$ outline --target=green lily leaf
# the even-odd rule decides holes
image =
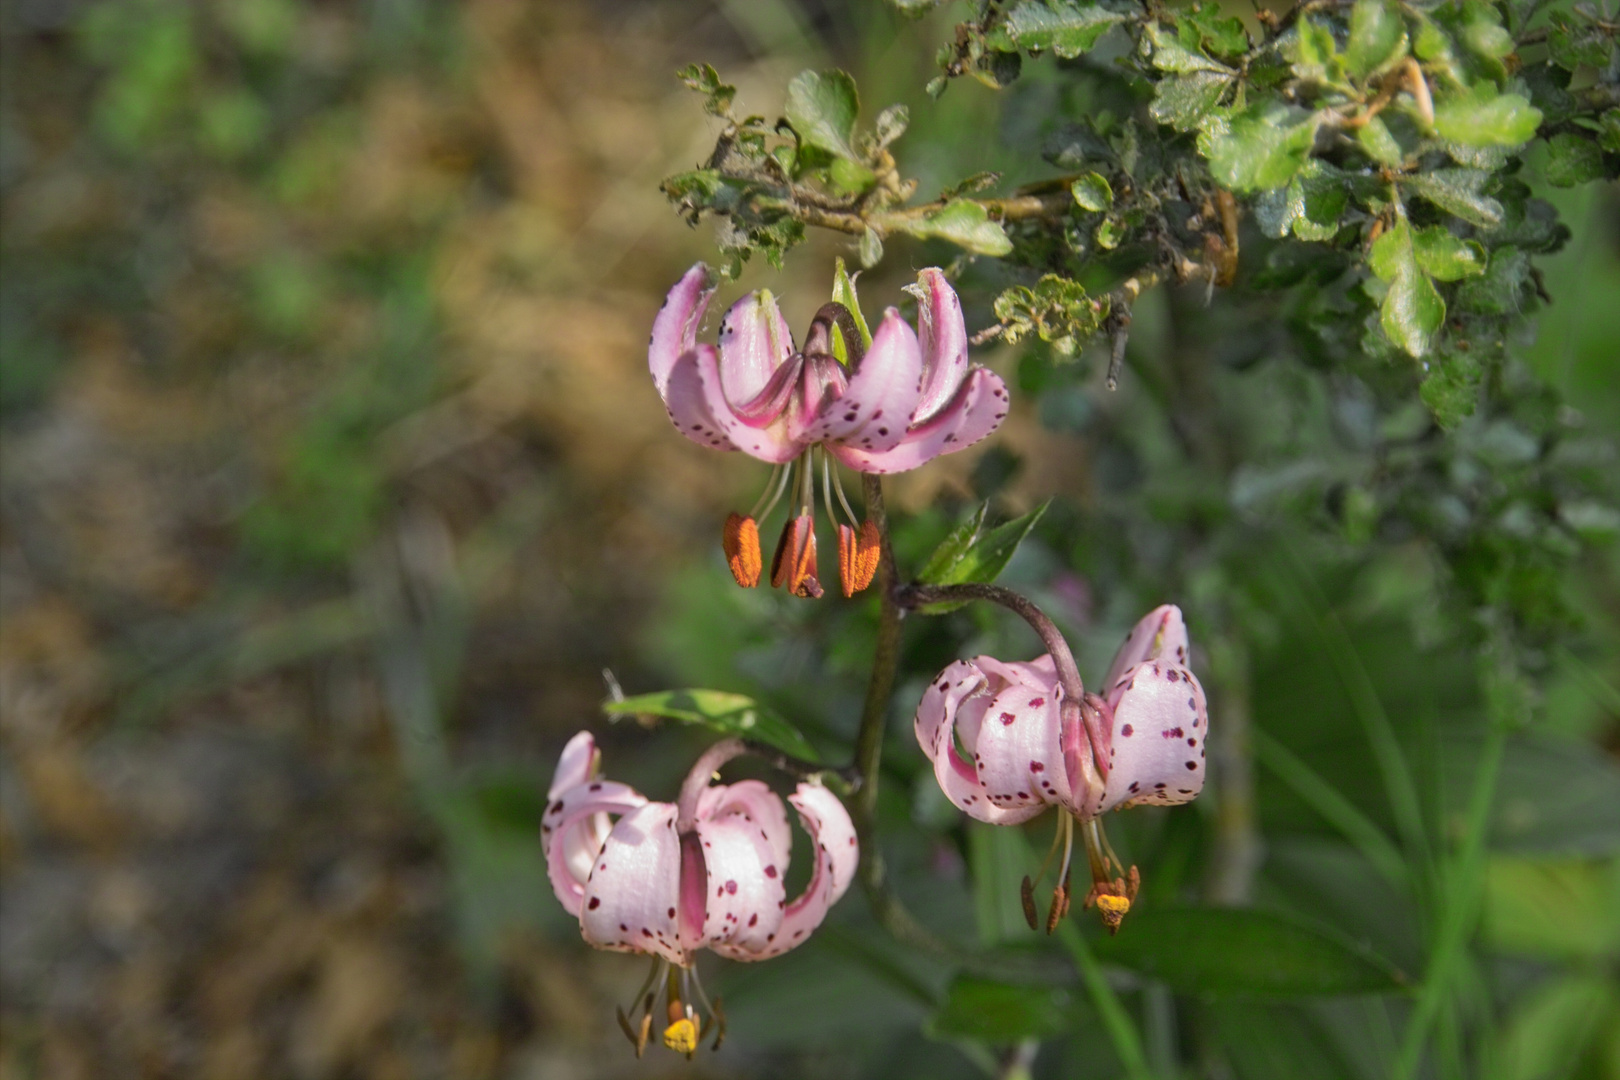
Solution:
[[[744,695],[711,689],[681,689],[651,693],[603,703],[603,710],[612,718],[640,714],[652,715],[705,727],[722,735],[743,737],[765,743],[788,754],[813,762],[820,760],[813,748],[798,729],[773,711]]]
[[[984,505],[963,525],[954,530],[931,556],[918,576],[918,581],[925,584],[989,583],[996,579],[1049,506],[1050,498],[1030,512],[985,532],[980,531],[988,506]],[[962,606],[964,602],[952,601],[919,609],[928,614],[941,614]]]
[[[945,1002],[929,1023],[930,1032],[936,1037],[981,1039],[998,1044],[1053,1037],[1069,1029],[1076,1019],[1076,1005],[1069,991],[1064,988],[1007,984],[970,976],[958,976],[949,987]]]
[[[1099,958],[1163,981],[1174,991],[1207,997],[1275,998],[1396,992],[1405,986],[1408,979],[1389,962],[1368,951],[1327,932],[1280,915],[1245,909],[1189,907],[1132,912],[1120,934],[1095,944]]]
[[[847,308],[851,314],[861,337],[864,348],[870,346],[871,334],[860,307],[854,279],[847,271],[844,261],[841,257],[835,259],[835,275],[831,299]],[[846,366],[851,362],[845,350],[841,334],[832,334],[832,341],[835,357]]]
[[[835,157],[857,162],[859,158],[852,147],[853,131],[859,108],[855,80],[846,72],[834,69],[819,73],[808,70],[802,72],[789,83],[784,111],[787,120],[804,143],[825,151]]]

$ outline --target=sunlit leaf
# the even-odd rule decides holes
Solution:
[[[813,762],[819,760],[814,749],[797,729],[773,711],[744,695],[724,691],[694,688],[656,692],[602,703],[603,710],[611,717],[651,715],[705,727],[720,734],[757,740],[790,754]]]
[[[852,146],[853,131],[859,108],[855,81],[848,73],[837,69],[821,72],[803,71],[788,84],[784,115],[802,141],[837,157],[854,161],[857,156]]]
[[[983,505],[969,521],[955,530],[930,557],[918,577],[919,582],[929,584],[990,583],[1000,574],[1050,504],[1048,499],[1031,512],[987,531],[980,531],[987,507]],[[947,604],[931,605],[923,610],[936,614],[962,606],[959,601]]]
[[[1049,49],[1060,57],[1073,58],[1091,49],[1106,31],[1124,20],[1124,16],[1097,4],[1080,3],[1075,0],[1028,0],[1014,8],[986,41],[992,49]]]
[[[1012,249],[1011,242],[999,223],[991,221],[983,204],[959,198],[947,203],[944,207],[921,218],[905,218],[893,226],[918,237],[945,239],[973,253],[991,256],[1007,255]]]

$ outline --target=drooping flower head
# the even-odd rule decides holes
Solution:
[[[699,262],[672,289],[655,321],[649,347],[649,367],[673,423],[686,438],[713,449],[741,451],[778,467],[754,513],[729,518],[723,535],[729,565],[740,585],[754,587],[762,571],[756,522],[788,491],[796,504],[772,560],[771,581],[801,596],[821,595],[816,569],[813,511],[818,456],[826,511],[835,521],[832,460],[863,473],[891,473],[911,470],[940,455],[964,448],[992,433],[1007,415],[1007,391],[999,375],[969,363],[967,337],[959,300],[938,268],[923,269],[913,290],[920,302],[915,333],[891,306],[870,336],[860,312],[835,302],[820,308],[799,348],[769,291],[759,289],[736,302],[721,321],[717,347],[696,340],[715,287],[710,268]],[[846,596],[868,585],[877,566],[877,531],[859,523],[839,485],[838,502],[849,522],[838,524],[841,579]]]
[[[783,885],[791,850],[791,833],[782,800],[759,780],[714,785],[708,781],[726,755],[705,754],[693,768],[678,803],[652,802],[626,785],[597,776],[600,758],[591,734],[580,731],[563,749],[542,822],[542,844],[553,889],[566,910],[580,920],[582,937],[597,948],[651,955],[656,963],[630,1014],[642,1013],[635,1026],[621,1009],[619,1020],[639,1052],[647,1040],[660,977],[666,982],[668,1019],[663,1038],[670,1047],[690,1055],[713,1022],[724,1033],[718,999],[703,1017],[697,1005],[709,1006],[693,967],[696,951],[706,948],[735,961],[754,961],[778,956],[804,942],[852,881],[859,851],[853,824],[839,799],[820,785],[802,782],[790,797],[818,859],[803,894],[789,902]]]
[[[1204,692],[1187,663],[1188,638],[1180,609],[1166,604],[1138,622],[1114,659],[1101,695],[1085,693],[1079,708],[1065,707],[1068,697],[1050,654],[1029,662],[1006,663],[987,656],[952,663],[933,680],[916,713],[915,732],[948,799],[973,817],[994,824],[1019,824],[1055,805],[1065,812],[1059,829],[1065,852],[1049,929],[1067,906],[1068,859],[1073,825],[1078,823],[1086,842],[1094,883],[1085,905],[1097,904],[1110,928],[1117,928],[1136,892],[1136,868],[1126,875],[1096,820],[1103,812],[1140,805],[1172,805],[1192,800],[1203,787],[1208,720]],[[1025,905],[1033,925],[1031,887],[1026,878]]]

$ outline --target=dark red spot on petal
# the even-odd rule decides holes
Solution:
[[[1043,771],[1045,767],[1043,763],[1038,761],[1031,761],[1029,768],[1032,773],[1039,773]]]
[[[1002,712],[1000,715],[1000,719],[1004,726],[1012,724],[1017,718],[1015,714],[1010,712]]]
[[[1121,730],[1121,735],[1124,737],[1129,737],[1133,735],[1133,725],[1126,723]]]
[[[1033,708],[1040,708],[1044,706],[1045,702],[1044,697],[1037,697],[1030,700],[1029,705]]]
[[[736,880],[728,880],[723,887],[728,894],[735,894],[738,888]]]
[[[600,899],[596,897],[592,897],[587,905],[588,909],[593,910],[600,906]]]

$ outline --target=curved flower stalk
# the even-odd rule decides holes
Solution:
[[[674,285],[655,321],[649,345],[649,369],[674,425],[688,439],[716,450],[741,451],[778,467],[753,513],[728,517],[723,536],[728,563],[739,585],[755,587],[763,570],[757,523],[788,491],[796,502],[771,563],[771,583],[801,596],[819,597],[813,514],[818,457],[826,512],[836,522],[833,460],[866,474],[902,472],[979,441],[999,427],[1009,407],[1006,386],[997,374],[968,362],[968,342],[959,300],[939,269],[924,269],[912,290],[920,300],[916,332],[890,306],[868,342],[863,321],[840,303],[825,304],[812,320],[802,348],[797,347],[771,292],[761,289],[738,300],[721,321],[717,346],[697,342],[697,332],[716,288],[710,268],[699,262]],[[879,537],[870,522],[859,523],[839,484],[836,496],[849,524],[838,522],[840,578],[846,596],[869,585],[876,570]],[[847,364],[841,361],[832,336],[837,332]]]
[[[802,782],[789,797],[816,851],[817,862],[803,894],[789,902],[783,886],[792,844],[783,801],[759,780],[746,780],[730,785],[709,783],[716,768],[743,750],[735,739],[716,744],[695,763],[676,803],[651,802],[630,787],[598,777],[600,755],[589,732],[580,732],[564,747],[550,791],[542,825],[542,842],[553,890],[567,911],[579,918],[583,938],[597,948],[651,955],[655,964],[631,1011],[637,1025],[620,1009],[620,1022],[640,1054],[648,1039],[659,979],[665,982],[667,1005],[666,1045],[690,1056],[713,1025],[716,1048],[725,1031],[718,998],[711,1007],[693,968],[696,952],[704,947],[735,961],[752,961],[772,958],[804,942],[850,885],[860,852],[850,817],[838,798],[820,785]]]
[[[1180,609],[1166,604],[1138,622],[1116,656],[1104,684],[1104,696],[1081,692],[1079,708],[1067,705],[1077,696],[1078,676],[1069,687],[1050,653],[1030,662],[1007,663],[987,656],[952,663],[933,680],[916,713],[915,732],[947,797],[971,816],[993,824],[1019,824],[1056,805],[1064,812],[1059,828],[1063,858],[1048,924],[1049,933],[1068,906],[1068,868],[1074,824],[1081,826],[1094,880],[1084,906],[1097,904],[1106,924],[1116,931],[1135,896],[1140,876],[1134,866],[1125,874],[1097,820],[1103,812],[1140,805],[1172,805],[1192,800],[1203,787],[1208,719],[1203,689],[1187,666],[1188,640]],[[1034,926],[1033,883],[1025,878],[1025,911]]]

